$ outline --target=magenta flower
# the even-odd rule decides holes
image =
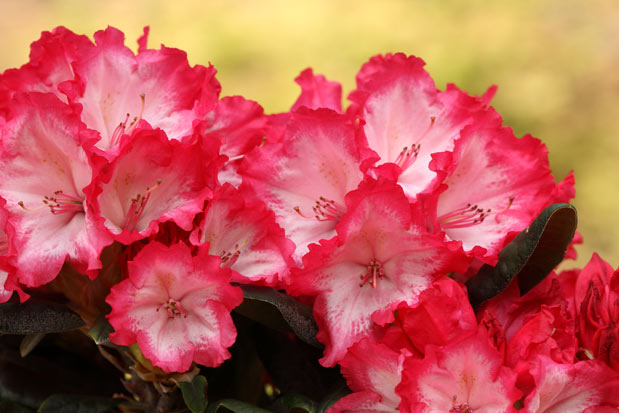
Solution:
[[[221,260],[208,254],[204,249],[199,249],[197,255],[192,257],[189,247],[182,243],[168,247],[154,241],[139,252],[135,259],[128,263],[129,278],[114,286],[106,300],[113,309],[107,317],[116,331],[109,336],[115,344],[126,345],[137,343],[144,355],[156,366],[166,371],[184,372],[190,368],[192,361],[210,367],[217,366],[230,357],[228,349],[236,340],[236,331],[229,312],[243,301],[241,289],[229,285],[230,270],[220,266]]]

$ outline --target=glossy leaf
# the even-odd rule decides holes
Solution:
[[[483,302],[497,295],[505,289],[516,276],[521,294],[524,294],[545,278],[563,259],[569,245],[573,239],[577,224],[577,215],[576,210],[573,206],[563,203],[558,203],[550,206],[543,210],[530,226],[516,236],[498,255],[498,261],[495,267],[487,265],[482,266],[476,275],[467,281],[469,299],[474,308],[478,308]]]
[[[290,413],[315,413],[318,407],[317,403],[305,396],[297,394],[289,394],[279,398],[276,402],[276,406],[280,406]]]
[[[104,413],[117,411],[116,408],[121,401],[120,399],[116,399],[90,396],[84,396],[59,394],[51,396],[43,402],[38,410],[39,413],[54,413],[58,412],[69,413]]]
[[[65,306],[60,304],[37,301],[32,299],[23,303],[9,302],[0,304],[0,333],[9,334],[21,334],[42,333],[59,332],[73,330],[82,327],[84,323],[80,316],[75,313]]]
[[[230,399],[224,399],[212,404],[208,405],[207,413],[218,413],[222,408],[221,412],[246,413],[269,413],[269,411],[256,407],[244,402],[238,400]]]
[[[234,310],[241,314],[274,329],[287,332],[292,332],[303,341],[317,348],[322,348],[322,345],[316,340],[317,326],[312,314],[312,309],[308,306],[298,301],[290,296],[279,292],[271,288],[248,285],[243,285],[244,300],[242,304]]]
[[[44,338],[46,334],[44,333],[32,333],[24,336],[20,344],[20,349],[19,347],[21,357],[26,357],[40,342]]]
[[[101,314],[95,321],[93,325],[88,332],[88,333],[93,339],[97,345],[103,345],[112,344],[108,336],[114,329],[108,321],[104,314]]]
[[[178,382],[177,385],[181,390],[185,403],[190,410],[194,413],[202,413],[205,411],[207,404],[206,392],[207,386],[207,381],[204,376],[198,375],[190,382]]]

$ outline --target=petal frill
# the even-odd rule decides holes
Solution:
[[[316,111],[302,110],[290,114],[282,140],[273,144],[267,143],[264,147],[258,148],[246,155],[239,171],[243,178],[243,185],[250,185],[257,194],[276,215],[278,224],[283,227],[287,236],[296,244],[295,259],[299,260],[307,252],[309,243],[330,238],[334,235],[335,226],[343,212],[344,198],[346,193],[356,188],[361,180],[359,146],[357,141],[356,128],[345,117],[327,109],[321,109]]]
[[[0,90],[5,89],[11,91],[11,95],[17,92],[30,92],[53,93],[63,102],[67,102],[67,98],[59,88],[63,83],[74,79],[73,63],[92,55],[96,46],[85,35],[78,35],[65,28],[60,26],[49,32],[43,31],[40,39],[31,44],[30,61],[18,69],[9,69],[0,76]],[[0,103],[0,107],[6,102]]]
[[[0,157],[0,194],[7,202],[5,208],[10,214],[8,219],[15,231],[10,241],[17,252],[12,262],[16,267],[19,281],[30,287],[44,284],[54,279],[67,258],[79,271],[94,276],[101,265],[99,255],[103,247],[111,243],[111,239],[95,225],[91,211],[84,207],[84,187],[89,184],[93,174],[86,150],[82,147],[81,138],[84,127],[69,107],[50,94],[17,95],[12,104],[12,118],[2,129],[2,153]]]
[[[326,108],[342,113],[342,85],[338,82],[328,81],[324,75],[314,74],[312,68],[307,68],[299,74],[295,81],[301,88],[301,93],[293,105],[290,111],[294,111],[302,107],[306,107],[310,109]]]

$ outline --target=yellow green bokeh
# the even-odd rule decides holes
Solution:
[[[422,57],[440,89],[449,81],[474,94],[483,93],[492,83],[500,86],[493,104],[519,136],[529,133],[543,140],[549,148],[551,164],[557,178],[563,178],[571,169],[575,170],[577,185],[576,205],[579,211],[579,230],[585,238],[577,265],[582,266],[596,250],[616,268],[619,264],[619,196],[615,190],[619,179],[619,3],[615,0],[520,0],[492,2],[477,0],[401,0],[383,1],[273,0],[177,1],[147,0],[95,2],[80,0],[0,0],[0,70],[19,66],[27,61],[30,42],[39,38],[40,32],[62,24],[76,32],[92,36],[93,32],[111,25],[123,30],[131,48],[145,25],[151,26],[150,46],[162,44],[186,50],[192,64],[214,64],[225,95],[240,94],[261,103],[267,112],[284,111],[293,103],[298,93],[294,78],[303,69],[310,66],[330,79],[341,81],[346,93],[354,87],[354,77],[362,63],[374,54],[399,51]]]

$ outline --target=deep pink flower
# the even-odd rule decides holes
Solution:
[[[241,289],[229,284],[230,270],[220,266],[221,260],[208,254],[204,249],[199,249],[197,255],[192,257],[189,247],[182,243],[168,247],[154,241],[142,249],[134,259],[128,263],[129,278],[114,286],[106,300],[113,309],[107,317],[116,331],[109,336],[115,344],[126,345],[137,343],[144,355],[156,366],[166,371],[184,372],[190,368],[192,361],[210,367],[218,366],[230,356],[228,349],[236,340],[236,331],[229,312],[243,301]]]
[[[340,363],[342,373],[346,379],[348,386],[354,393],[344,397],[334,404],[328,411],[329,413],[384,412],[391,412],[396,411],[401,400],[400,396],[396,394],[395,389],[401,379],[402,368],[406,353],[399,353],[382,344],[376,344],[368,339],[364,339],[350,348],[346,356]]]
[[[457,282],[445,276],[441,276],[433,282],[432,287],[425,290],[419,295],[418,303],[413,306],[403,304],[397,310],[396,322],[401,328],[406,337],[409,344],[418,354],[423,354],[427,345],[434,345],[443,346],[475,333],[477,329],[477,321],[465,291]]]
[[[1,129],[0,180],[0,196],[6,200],[5,208],[9,213],[8,223],[14,228],[14,234],[9,241],[17,253],[11,262],[16,267],[18,280],[28,286],[39,286],[54,279],[67,259],[80,271],[94,277],[101,265],[99,257],[102,248],[111,243],[111,239],[95,225],[91,211],[85,207],[85,197],[84,189],[90,182],[93,175],[87,152],[81,144],[92,137],[68,105],[61,103],[53,94],[16,95],[11,102],[11,118]]]
[[[613,271],[612,267],[602,260],[598,255],[594,254],[588,264],[579,273],[575,286],[575,306],[578,316],[578,333],[580,344],[588,357],[602,360],[614,369],[619,371],[619,271]]]
[[[294,265],[291,258],[295,245],[285,237],[283,229],[276,224],[274,213],[266,209],[264,203],[250,198],[250,194],[244,193],[236,189],[232,185],[224,184],[217,191],[206,207],[204,219],[192,234],[192,242],[199,245],[207,243],[206,247],[210,254],[222,257],[222,265],[233,270],[232,281],[242,283],[254,283],[272,286],[282,285],[289,275],[289,266]]]
[[[337,227],[337,236],[329,240],[324,240],[318,245],[310,245],[310,252],[303,258],[304,270],[293,270],[289,292],[294,295],[315,295],[314,312],[319,328],[318,339],[326,345],[325,356],[319,361],[325,366],[331,366],[343,357],[350,346],[364,337],[376,335],[377,324],[383,325],[394,321],[393,310],[402,302],[412,305],[416,304],[420,293],[431,286],[434,279],[442,273],[463,268],[467,264],[460,255],[450,250],[440,237],[424,232],[423,224],[415,221],[420,215],[418,210],[412,209],[400,186],[385,181],[381,183],[368,182],[346,196],[346,213]]]

